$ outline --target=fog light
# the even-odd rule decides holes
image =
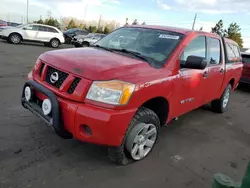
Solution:
[[[25,97],[26,100],[29,101],[30,101],[32,93],[31,94],[31,89],[28,85],[27,87],[26,85],[24,93]]]
[[[52,107],[51,101],[49,99],[45,99],[42,104],[42,108],[44,115],[49,115],[51,113]]]
[[[82,133],[86,136],[91,136],[92,134],[91,128],[89,126],[85,125],[81,125],[80,128]]]

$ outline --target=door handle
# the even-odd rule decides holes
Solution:
[[[206,78],[208,77],[208,72],[206,70],[203,74],[203,77]]]
[[[222,67],[220,70],[220,73],[224,73],[224,69]]]

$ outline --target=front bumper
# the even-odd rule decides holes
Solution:
[[[248,77],[241,77],[240,82],[241,83],[245,83],[250,84],[250,78]]]
[[[52,128],[53,128],[58,135],[64,138],[72,138],[72,134],[67,131],[64,127],[62,123],[60,118],[60,114],[59,103],[55,94],[49,90],[38,83],[32,80],[30,80],[24,84],[23,89],[21,101],[22,105],[29,110],[34,114],[41,118],[42,120]],[[24,94],[24,91],[26,86],[28,86],[43,94],[49,98],[52,104],[52,111],[51,116],[47,116],[43,114],[41,107],[34,101],[26,101]]]
[[[23,106],[45,121],[49,125],[61,136],[69,139],[71,135],[78,140],[85,142],[93,143],[97,144],[113,146],[120,146],[122,142],[127,129],[137,109],[125,110],[115,110],[107,109],[95,106],[88,104],[71,101],[57,96],[52,92],[40,84],[30,79],[24,86],[24,88],[29,85],[35,89],[42,93],[52,101],[52,113],[51,117],[44,116],[40,106],[32,102],[26,101],[24,95],[24,89],[22,96],[22,102]],[[88,130],[90,130],[91,134],[84,129],[84,127],[88,127]]]

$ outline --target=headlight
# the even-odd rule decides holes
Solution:
[[[123,105],[127,104],[135,88],[135,86],[134,84],[116,80],[112,80],[114,81],[97,81],[93,82],[89,90],[86,98],[91,100],[109,104],[119,105]]]
[[[83,39],[79,39],[76,41],[80,42],[83,42]]]

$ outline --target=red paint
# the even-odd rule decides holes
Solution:
[[[200,35],[218,38],[222,43],[221,38],[211,33],[199,32],[188,30],[165,27],[153,26],[142,26],[145,27],[173,31],[182,33],[186,36],[170,56],[164,67],[160,69],[153,68],[145,62],[102,50],[91,48],[86,48],[59,50],[47,52],[41,55],[31,74],[29,74],[29,79],[32,79],[46,87],[55,93],[58,97],[60,105],[63,123],[66,129],[73,134],[76,139],[87,142],[116,146],[120,145],[131,120],[139,107],[149,100],[158,97],[163,97],[169,102],[169,112],[167,122],[174,118],[201,106],[214,99],[219,98],[229,82],[234,79],[233,89],[238,84],[242,70],[242,63],[240,62],[225,66],[225,59],[224,50],[222,46],[222,56],[220,65],[209,65],[204,70],[180,69],[180,56],[185,48],[196,36]],[[102,80],[111,80],[116,79],[136,84],[136,88],[128,104],[124,106],[117,106],[95,102],[85,99],[92,82]],[[64,81],[63,85],[58,89],[46,83],[45,76],[48,65],[65,72],[69,74],[68,78]],[[67,91],[72,81],[76,76],[82,78],[73,94],[68,94]],[[86,124],[91,128],[93,136],[86,136],[81,130],[80,126]],[[42,60],[45,64],[41,77],[37,74]],[[181,101],[189,98],[193,98],[193,101],[181,105]],[[203,77],[204,72],[208,73],[208,79]],[[220,73],[221,68],[225,71]]]
[[[245,59],[246,62],[243,61],[243,66],[244,64],[242,75],[241,82],[250,84],[250,53],[242,53],[243,60]]]
[[[244,65],[243,72],[242,76],[247,78],[250,79],[250,64],[245,63]]]

